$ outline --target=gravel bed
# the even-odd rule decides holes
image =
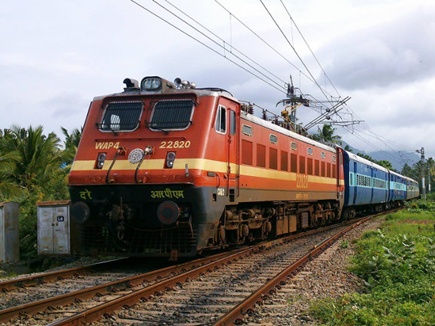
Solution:
[[[331,297],[335,298],[351,292],[360,291],[363,286],[363,281],[348,271],[350,257],[354,254],[355,246],[354,241],[360,238],[362,234],[370,230],[378,229],[384,218],[376,218],[359,226],[346,234],[342,237],[318,257],[312,261],[308,262],[299,273],[278,290],[276,294],[265,301],[262,306],[257,306],[255,312],[245,320],[244,324],[253,325],[315,325],[319,324],[311,317],[306,313],[312,301],[323,298]],[[341,245],[344,241],[347,245]]]
[[[304,254],[315,245],[319,243],[326,238],[337,232],[337,228],[318,234],[295,240],[287,244],[278,246],[222,267],[175,287],[171,290],[163,293],[159,296],[153,296],[144,302],[140,303],[129,309],[119,311],[110,317],[101,320],[93,325],[129,325],[138,321],[142,325],[211,325],[220,316],[237,304],[272,277]]]

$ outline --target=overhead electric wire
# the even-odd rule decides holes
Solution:
[[[301,74],[312,82],[316,81],[306,74],[297,66],[289,60],[269,43],[251,28],[239,18],[223,5],[217,0],[214,1],[231,16],[236,19],[239,23],[254,35],[273,51],[277,54]]]
[[[225,50],[225,47],[197,28],[164,6],[157,1],[155,0],[150,0],[152,1],[159,6],[184,23],[202,35],[218,46]],[[283,86],[250,64],[248,63],[237,55],[231,52],[229,53],[244,63],[251,68],[255,70],[255,71],[263,76],[273,83],[274,83],[279,87],[283,87]],[[246,58],[247,56],[243,54]],[[285,91],[285,86],[284,89]]]
[[[262,5],[281,33],[298,58],[309,74],[313,80],[313,81],[317,86],[320,90],[327,100],[329,100],[329,99],[322,87],[320,85],[314,77],[310,70],[305,63],[296,50],[287,37],[267,7],[262,0],[259,0]]]
[[[297,24],[291,15],[286,6],[282,0],[280,0],[281,3],[289,17],[289,18],[296,28],[299,34],[310,51],[320,68],[336,92],[339,97],[341,97],[341,96],[334,84],[320,63],[317,57],[306,39],[300,30]]]
[[[245,67],[233,60],[227,57],[219,52],[215,49],[205,43],[192,35],[183,30],[167,20],[146,7],[140,3],[134,0],[128,0],[131,2],[152,15],[161,20],[182,33],[199,43],[213,52],[226,59],[255,77],[259,79],[270,86],[285,94],[287,93],[281,88],[279,88],[264,79]]]
[[[165,0],[168,4],[174,8],[193,21],[204,29],[218,39],[225,44],[228,44],[224,39],[212,31],[186,12],[175,5],[168,0]],[[259,63],[252,59],[247,55],[239,50],[231,44],[230,45],[231,49],[235,50],[236,52],[240,54],[247,59],[263,69],[263,70],[267,72],[274,77],[279,80],[284,84],[288,83],[272,72],[263,66]]]

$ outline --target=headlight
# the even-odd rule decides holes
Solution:
[[[139,163],[143,158],[144,156],[144,151],[140,148],[136,148],[131,151],[128,156],[128,161],[133,164]]]
[[[172,168],[174,164],[174,161],[176,156],[175,152],[168,152],[166,157],[165,166],[167,168]]]
[[[160,77],[145,77],[141,82],[141,90],[144,91],[155,91],[160,89],[162,85],[162,82]]]
[[[106,153],[98,153],[98,154],[96,162],[96,167],[97,169],[101,169],[103,168],[106,157]]]

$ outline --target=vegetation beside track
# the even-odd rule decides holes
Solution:
[[[408,203],[406,209],[386,216],[383,225],[376,231],[367,232],[356,244],[356,253],[351,262],[350,270],[364,280],[365,287],[361,293],[348,294],[336,299],[330,298],[316,301],[311,305],[310,314],[323,324],[332,325],[435,325],[435,197],[432,193],[426,201],[420,200]]]

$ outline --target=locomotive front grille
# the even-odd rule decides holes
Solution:
[[[163,229],[145,230],[132,229],[127,228],[126,231],[130,236],[123,242],[116,238],[116,236],[105,227],[83,227],[81,231],[81,239],[82,249],[89,254],[105,252],[106,254],[119,253],[134,255],[145,255],[166,256],[170,255],[173,250],[177,250],[179,255],[186,256],[194,255],[196,246],[197,238],[196,230],[186,223],[180,225],[175,227]]]

